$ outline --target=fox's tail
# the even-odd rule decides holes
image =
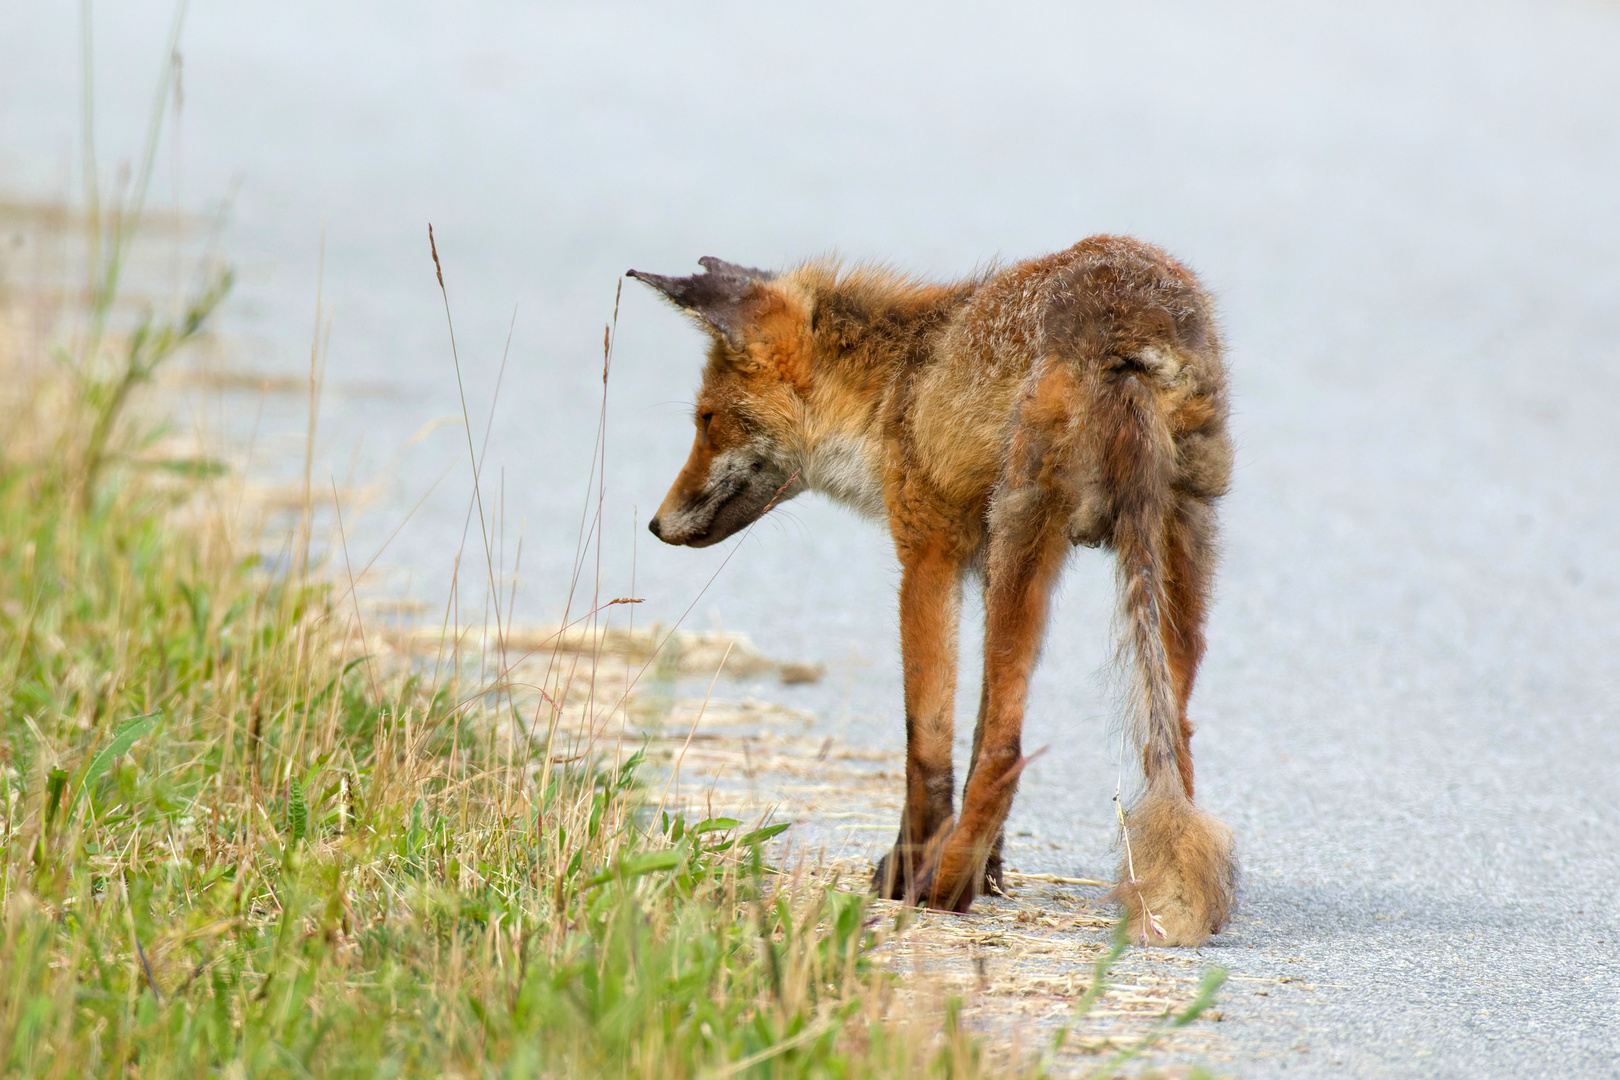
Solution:
[[[1123,636],[1120,642],[1132,683],[1127,723],[1141,757],[1150,794],[1189,798],[1181,773],[1180,712],[1165,642],[1166,619],[1172,615],[1168,593],[1168,528],[1174,505],[1175,448],[1171,432],[1144,377],[1133,373],[1118,379],[1109,390],[1117,415],[1105,426],[1112,438],[1103,463],[1114,504],[1113,547],[1116,553]]]
[[[1099,449],[1104,478],[1113,506],[1111,545],[1116,552],[1122,626],[1121,647],[1130,680],[1128,730],[1142,758],[1146,790],[1123,818],[1124,857],[1116,897],[1126,905],[1135,941],[1196,945],[1225,925],[1237,883],[1228,827],[1194,806],[1188,726],[1184,723],[1183,704],[1197,660],[1196,652],[1180,647],[1181,672],[1173,669],[1169,644],[1200,640],[1203,597],[1190,595],[1199,583],[1175,579],[1178,568],[1170,552],[1201,540],[1193,535],[1209,517],[1209,501],[1185,490],[1175,437],[1154,390],[1164,373],[1148,365],[1127,368],[1103,386],[1099,402],[1109,414],[1098,427],[1107,444]]]

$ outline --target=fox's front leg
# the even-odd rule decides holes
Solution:
[[[929,843],[951,823],[954,784],[952,753],[961,567],[947,543],[927,540],[901,546],[900,618],[907,736],[906,797],[895,848],[879,862],[873,885],[880,895],[893,899],[915,899]]]

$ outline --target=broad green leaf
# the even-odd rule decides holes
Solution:
[[[748,845],[760,843],[782,833],[791,827],[792,822],[779,822],[750,832],[739,838],[739,842],[744,845]]]
[[[673,869],[683,861],[683,853],[677,849],[666,850],[631,856],[621,859],[615,867],[593,878],[589,883],[593,886],[619,879],[628,879],[663,870]]]
[[[136,741],[151,731],[161,719],[161,713],[155,712],[134,717],[124,722],[117,730],[112,740],[94,757],[76,789],[72,808],[75,812],[86,794],[107,770],[116,758],[127,753]]]

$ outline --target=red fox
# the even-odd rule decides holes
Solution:
[[[776,274],[703,257],[704,272],[683,278],[629,271],[696,319],[712,338],[695,410],[696,438],[689,457],[649,527],[665,543],[700,547],[718,543],[801,491],[819,491],[889,525],[901,563],[900,616],[907,744],[906,795],[896,843],[879,864],[873,886],[887,896],[965,913],[979,890],[1001,892],[1003,826],[1024,764],[1021,736],[1028,683],[1042,640],[1051,591],[1073,546],[1104,546],[1116,554],[1123,650],[1132,678],[1128,727],[1140,751],[1146,787],[1125,816],[1123,859],[1113,898],[1123,904],[1134,941],[1195,947],[1222,928],[1232,907],[1237,876],[1230,829],[1195,805],[1187,703],[1205,646],[1203,627],[1216,557],[1215,502],[1228,488],[1232,464],[1225,371],[1210,299],[1191,272],[1156,247],[1125,237],[1096,235],[1066,250],[948,284],[930,284],[884,269],[817,259]],[[982,692],[960,815],[955,812],[952,751],[959,609],[964,576],[982,575],[986,615]]]

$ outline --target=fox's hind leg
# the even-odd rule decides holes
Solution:
[[[896,899],[914,899],[931,841],[951,823],[954,781],[952,755],[961,571],[961,559],[947,536],[900,534],[896,539],[902,563],[900,610],[907,743],[906,798],[895,848],[878,863],[873,886],[881,896]]]
[[[1179,776],[1188,799],[1194,797],[1194,767],[1189,743],[1194,730],[1187,714],[1187,706],[1206,645],[1204,627],[1215,558],[1215,532],[1214,512],[1207,500],[1182,495],[1178,500],[1167,527],[1166,615],[1161,629],[1177,705],[1178,721],[1176,762]]]

